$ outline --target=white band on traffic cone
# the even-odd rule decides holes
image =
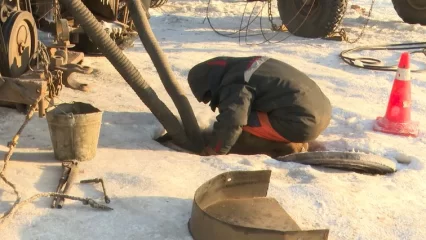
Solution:
[[[411,79],[411,73],[410,69],[398,68],[396,75],[396,80],[405,81],[410,81]]]

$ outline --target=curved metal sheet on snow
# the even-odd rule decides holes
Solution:
[[[396,163],[389,159],[376,155],[363,153],[349,152],[317,151],[319,152],[309,152],[286,155],[286,156],[276,158],[277,160],[285,162],[293,162],[332,168],[362,172],[373,174],[385,174],[392,173],[396,171]]]
[[[329,230],[321,230],[303,231],[274,198],[266,197],[270,181],[271,171],[266,170],[262,171],[243,171],[227,172],[219,175],[208,181],[198,188],[195,194],[194,199],[191,217],[188,224],[191,234],[195,240],[294,240],[298,239],[309,240],[321,240],[328,239]]]

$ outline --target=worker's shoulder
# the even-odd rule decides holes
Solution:
[[[271,74],[274,73],[278,73],[283,74],[285,75],[290,73],[295,74],[305,75],[301,70],[291,65],[290,64],[274,58],[268,58],[259,68],[260,71],[268,72],[268,70]]]

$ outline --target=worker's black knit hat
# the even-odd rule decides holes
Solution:
[[[210,66],[206,63],[209,61],[205,61],[196,65],[191,69],[190,70],[188,74],[188,83],[190,87],[192,92],[196,98],[201,103],[206,93],[210,90],[209,87],[209,81],[208,77],[211,66]]]

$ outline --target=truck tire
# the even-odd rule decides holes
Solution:
[[[282,22],[287,28],[289,32],[297,36],[309,38],[320,38],[328,36],[331,33],[338,27],[342,20],[347,8],[347,0],[282,0],[278,0],[278,9]],[[304,5],[304,1],[307,3]]]
[[[417,24],[426,25],[426,1],[422,0],[392,0],[392,1],[394,8],[401,19],[405,22],[411,24]]]

